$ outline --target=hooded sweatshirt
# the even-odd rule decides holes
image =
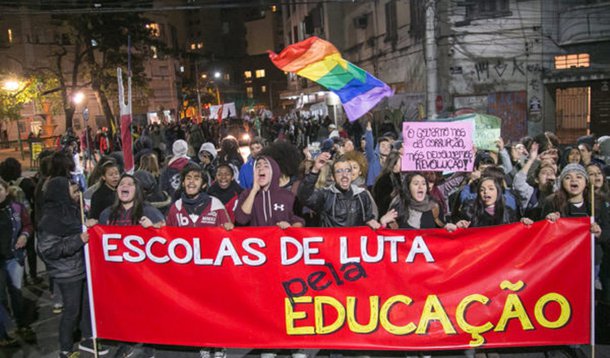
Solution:
[[[180,199],[175,202],[170,208],[167,217],[167,225],[178,227],[210,227],[221,226],[231,221],[229,216],[224,206],[220,200],[214,197],[210,196],[206,192],[201,192],[196,198],[189,198],[183,193]]]
[[[180,173],[185,166],[189,163],[190,159],[187,157],[175,157],[168,163],[168,167],[163,170],[159,178],[159,183],[162,191],[165,191],[170,197],[174,197],[175,192],[180,186]]]
[[[291,191],[279,187],[279,182],[281,174],[279,166],[276,161],[269,157],[262,157],[256,160],[267,160],[271,168],[271,181],[267,188],[261,188],[255,197],[251,213],[249,214],[244,213],[241,207],[244,202],[250,193],[251,189],[244,190],[239,197],[238,202],[239,203],[235,211],[235,218],[237,223],[241,225],[258,226],[272,226],[277,224],[278,222],[285,221],[291,224],[298,223],[304,224],[304,220],[295,215],[293,211],[295,196]]]

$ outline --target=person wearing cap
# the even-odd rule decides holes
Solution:
[[[173,144],[172,149],[173,156],[169,161],[167,167],[162,172],[160,176],[159,183],[162,191],[166,192],[173,198],[180,185],[180,173],[185,166],[190,162],[190,158],[187,155],[188,149],[188,145],[186,141],[180,139],[175,141]]]
[[[213,143],[207,142],[202,144],[198,152],[199,163],[207,174],[211,177],[209,179],[215,176],[216,170],[215,164],[218,153]]]
[[[337,126],[334,124],[330,124],[328,127],[329,134],[328,138],[340,137],[339,132],[337,129]]]
[[[570,217],[582,217],[591,216],[592,205],[595,205],[595,220],[591,225],[590,231],[596,238],[595,258],[596,268],[596,273],[598,272],[602,254],[601,241],[608,241],[610,238],[608,224],[607,210],[602,210],[602,204],[600,198],[595,198],[592,204],[591,201],[589,178],[585,168],[581,165],[572,163],[565,166],[560,175],[558,184],[559,188],[544,201],[542,208],[542,217],[554,222],[559,218]]]

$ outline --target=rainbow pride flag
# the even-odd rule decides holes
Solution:
[[[355,121],[366,113],[385,97],[393,95],[391,88],[386,84],[365,71],[342,58],[338,50],[329,42],[316,37],[311,37],[303,41],[288,46],[278,54],[269,51],[269,57],[276,67],[284,71],[291,72],[315,82],[338,95],[349,121]]]

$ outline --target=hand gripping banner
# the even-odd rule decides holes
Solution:
[[[590,340],[590,294],[591,262],[589,221],[585,218],[538,222],[530,227],[519,224],[447,232],[443,230],[372,230],[368,228],[308,228],[283,230],[273,227],[237,228],[229,232],[221,228],[200,229],[121,227],[97,226],[90,230],[90,266],[98,337],[115,340],[173,345],[266,348],[366,349],[425,350],[575,344],[587,344]]]

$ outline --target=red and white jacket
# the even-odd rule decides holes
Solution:
[[[189,215],[184,207],[181,199],[177,200],[170,208],[167,217],[166,223],[168,226],[183,227],[208,227],[221,226],[231,221],[230,217],[221,201],[215,197],[211,197],[210,203],[203,210],[199,215]]]

